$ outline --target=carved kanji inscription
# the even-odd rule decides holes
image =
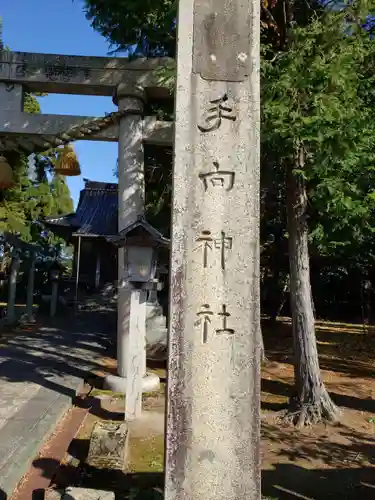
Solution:
[[[221,310],[218,314],[221,318],[222,323],[221,328],[217,329],[216,328],[216,333],[219,334],[227,334],[232,335],[235,333],[234,329],[228,327],[228,319],[231,315],[228,313],[226,305],[222,305],[222,309]]]
[[[197,315],[199,318],[195,325],[201,325],[202,335],[202,339],[203,343],[206,343],[208,339],[209,327],[211,323],[211,318],[214,314],[211,310],[209,305],[205,303],[197,313]]]
[[[209,132],[218,129],[221,125],[223,119],[234,121],[236,120],[236,117],[233,104],[229,100],[227,94],[222,94],[224,95],[211,99],[210,100],[208,106],[204,114],[202,123],[198,125],[199,130],[203,132]]]
[[[211,309],[209,304],[203,304],[200,309],[197,313],[198,319],[195,323],[195,326],[199,326],[201,328],[202,336],[202,341],[204,345],[209,341],[210,326],[215,315]],[[227,310],[227,306],[223,304],[220,311],[216,314],[220,319],[220,328],[214,328],[214,332],[218,335],[226,334],[229,335],[233,335],[236,331],[228,326],[228,320],[231,315]]]
[[[207,230],[203,230],[195,241],[199,244],[195,247],[194,251],[202,250],[203,267],[206,268],[209,266],[209,254],[216,249],[220,251],[220,261],[221,269],[225,271],[226,255],[226,251],[232,249],[233,240],[230,236],[229,238],[223,230],[221,232],[219,237],[213,237],[211,231]]]
[[[235,173],[232,171],[221,170],[218,161],[213,162],[215,170],[210,172],[204,173],[199,173],[199,178],[202,182],[206,192],[209,188],[214,189],[223,189],[229,191],[233,188],[234,184],[235,177]]]

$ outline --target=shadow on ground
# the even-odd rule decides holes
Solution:
[[[6,340],[8,341],[0,347],[0,381],[13,382],[30,382],[73,398],[76,392],[77,379],[87,380],[91,372],[101,368],[100,359],[113,347],[116,328],[114,321],[115,311],[84,311],[74,316],[71,312],[65,317],[50,321],[37,332],[19,334]]]
[[[359,412],[375,412],[374,400],[364,396],[369,393],[369,387],[362,389],[357,386],[360,378],[373,376],[373,366],[368,355],[353,361],[353,356],[361,352],[371,336],[357,340],[357,335],[362,336],[360,328],[349,331],[345,325],[341,325],[343,332],[325,331],[323,324],[318,330],[319,346],[322,368],[339,373],[340,380],[331,393],[337,404],[357,412],[354,429],[344,418],[342,424],[332,427],[319,426],[303,431],[281,426],[266,419],[262,423],[262,448],[264,469],[262,473],[262,491],[266,498],[283,500],[306,499],[320,500],[333,499],[354,500],[359,498],[363,500],[375,498],[375,438],[362,427],[365,417]],[[74,460],[59,466],[55,460],[47,458],[37,458],[33,463],[54,486],[62,488],[70,485],[116,491],[116,500],[163,500],[163,472],[124,472],[88,467],[85,463],[89,448],[89,440],[86,435],[71,442],[68,452]],[[263,393],[277,396],[276,401],[262,401],[263,410],[280,410],[292,392],[291,368],[285,365],[291,361],[291,334],[290,325],[282,325],[282,331],[265,336],[267,354],[271,360],[280,363],[277,378],[266,379],[266,368],[262,382]],[[123,415],[101,408],[100,401],[90,403],[90,413],[104,420],[123,420]],[[40,491],[34,491],[33,500],[43,499]],[[351,394],[347,386],[348,379],[351,387]],[[358,388],[358,392],[353,392],[353,386]],[[80,366],[75,364],[75,369],[80,370]],[[350,347],[342,348],[342,343]],[[352,353],[349,357],[347,349]]]
[[[262,492],[265,498],[285,500],[302,499],[320,500],[333,499],[354,500],[360,498],[364,500],[374,499],[375,489],[374,469],[361,467],[356,469],[331,469],[311,470],[291,464],[275,464],[272,470],[266,470],[262,472]],[[81,478],[73,466],[65,465],[60,472],[70,481],[58,487],[76,486],[114,491],[116,495],[116,500],[163,500],[164,477],[163,473],[125,473],[118,471],[86,467],[80,471],[85,477]],[[34,460],[34,465],[44,471],[57,466],[50,463],[51,459]],[[33,500],[43,500],[42,491],[34,491]]]
[[[346,375],[350,377],[373,377],[374,373],[375,347],[375,335],[373,329],[366,329],[361,325],[353,325],[341,323],[329,323],[316,321],[316,332],[321,368]],[[269,360],[284,363],[293,363],[291,321],[283,320],[273,322],[263,319],[262,324],[266,353]]]
[[[375,413],[375,401],[369,393],[368,398],[360,398],[350,395],[337,393],[330,390],[330,395],[336,404],[341,407],[344,407],[364,412]],[[293,386],[285,382],[278,380],[273,380],[262,378],[261,383],[262,391],[271,394],[278,396],[283,396],[289,399],[293,394],[294,389]],[[278,411],[286,408],[286,402],[272,402],[262,401],[262,409],[265,410]]]
[[[271,498],[282,499],[293,499],[297,498],[323,500],[327,498],[348,499],[375,499],[375,438],[342,424],[335,425],[336,433],[334,439],[329,439],[329,429],[323,426],[308,429],[304,431],[269,423],[262,422],[262,439],[266,444],[263,451],[263,460],[267,464],[262,473],[263,494]]]
[[[56,470],[58,463],[53,459],[43,458],[34,460],[33,465],[42,471],[43,476],[51,480],[57,489],[62,489],[68,486],[74,486],[114,491],[116,495],[116,500],[163,500],[164,474],[159,472],[153,473],[126,473],[110,469],[100,469],[84,465],[78,468],[68,465],[60,465],[56,476],[52,477],[49,471]],[[81,440],[82,441],[77,448],[77,443],[72,443],[78,453],[75,458],[81,459],[81,454],[87,454],[89,446],[89,440]],[[43,490],[36,490],[33,494],[33,500],[43,500]]]
[[[357,499],[368,500],[375,498],[375,491],[374,468],[344,469],[318,469],[311,470],[292,464],[275,464],[273,470],[263,471],[262,479],[263,489],[263,494],[272,499],[289,500],[305,499],[321,500],[332,499],[353,500]]]
[[[359,498],[363,500],[375,498],[375,438],[342,424],[338,425],[334,441],[328,438],[329,430],[314,427],[303,431],[263,421],[262,426],[262,450],[264,466],[262,474],[262,490],[265,499],[312,499],[317,500],[334,499],[353,500]],[[105,469],[93,468],[85,464],[89,449],[89,438],[84,437],[71,441],[67,455],[74,458],[70,463],[58,464],[55,460],[48,458],[37,458],[33,463],[51,483],[56,488],[64,488],[70,485],[82,487],[110,490],[116,492],[116,500],[163,500],[164,477],[162,472],[124,472]],[[90,402],[90,411],[102,419],[113,419],[114,415],[110,415],[100,408],[100,402],[97,402],[98,408],[93,410],[93,406]],[[42,500],[41,492],[35,490],[33,500]],[[123,420],[123,415],[117,415],[117,420]]]

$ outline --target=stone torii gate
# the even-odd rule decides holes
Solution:
[[[12,150],[32,154],[76,140],[118,141],[119,199],[118,232],[122,230],[144,215],[144,166],[143,143],[164,146],[172,145],[173,135],[173,122],[159,122],[152,116],[144,116],[145,102],[171,98],[169,92],[160,85],[156,70],[162,66],[169,63],[169,59],[139,60],[131,62],[124,58],[71,56],[21,52],[0,51],[0,151]],[[23,109],[23,95],[25,91],[68,94],[112,96],[119,110],[104,117],[93,117],[26,113]],[[119,287],[118,310],[118,379],[110,378],[116,389],[126,387],[126,377],[129,368],[127,359],[130,331],[131,317],[145,319],[145,303],[134,306],[129,290]],[[158,376],[146,377],[143,367],[143,391],[150,390],[159,384]],[[124,272],[123,249],[119,248],[118,277],[120,282]]]

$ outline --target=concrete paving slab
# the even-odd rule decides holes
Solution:
[[[83,381],[91,371],[100,367],[100,360],[115,337],[115,329],[107,327],[112,324],[109,318],[110,312],[101,313],[91,312],[82,312],[74,318],[66,318],[62,321],[41,329],[37,333],[23,334],[12,338],[8,344],[0,346],[0,489],[9,497],[46,440],[54,430],[58,422],[70,407],[75,396]]]

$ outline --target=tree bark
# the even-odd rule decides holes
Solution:
[[[9,254],[9,250],[8,245],[4,242],[3,249],[3,254],[2,258],[0,262],[0,271],[1,275],[4,275],[6,271],[10,261]],[[4,279],[0,279],[0,290],[4,287],[6,280]]]
[[[266,363],[267,361],[266,352],[265,354],[264,340],[262,328],[261,323],[259,326],[260,340],[261,358],[261,363]]]
[[[283,287],[281,292],[278,307],[273,314],[271,319],[275,322],[276,322],[278,317],[281,316],[282,311],[284,307],[287,298],[287,294],[289,290],[289,283],[290,279],[288,274],[286,277],[285,275]]]
[[[322,381],[319,364],[315,331],[315,323],[312,303],[308,246],[307,203],[307,197],[305,181],[301,174],[294,173],[292,165],[289,165],[287,175],[287,211],[289,242],[290,286],[294,352],[294,368],[296,395],[292,400],[286,418],[298,426],[302,426],[324,421],[336,421],[339,416],[339,410],[332,401]],[[301,170],[304,166],[304,150],[299,146],[296,158],[295,168]]]

